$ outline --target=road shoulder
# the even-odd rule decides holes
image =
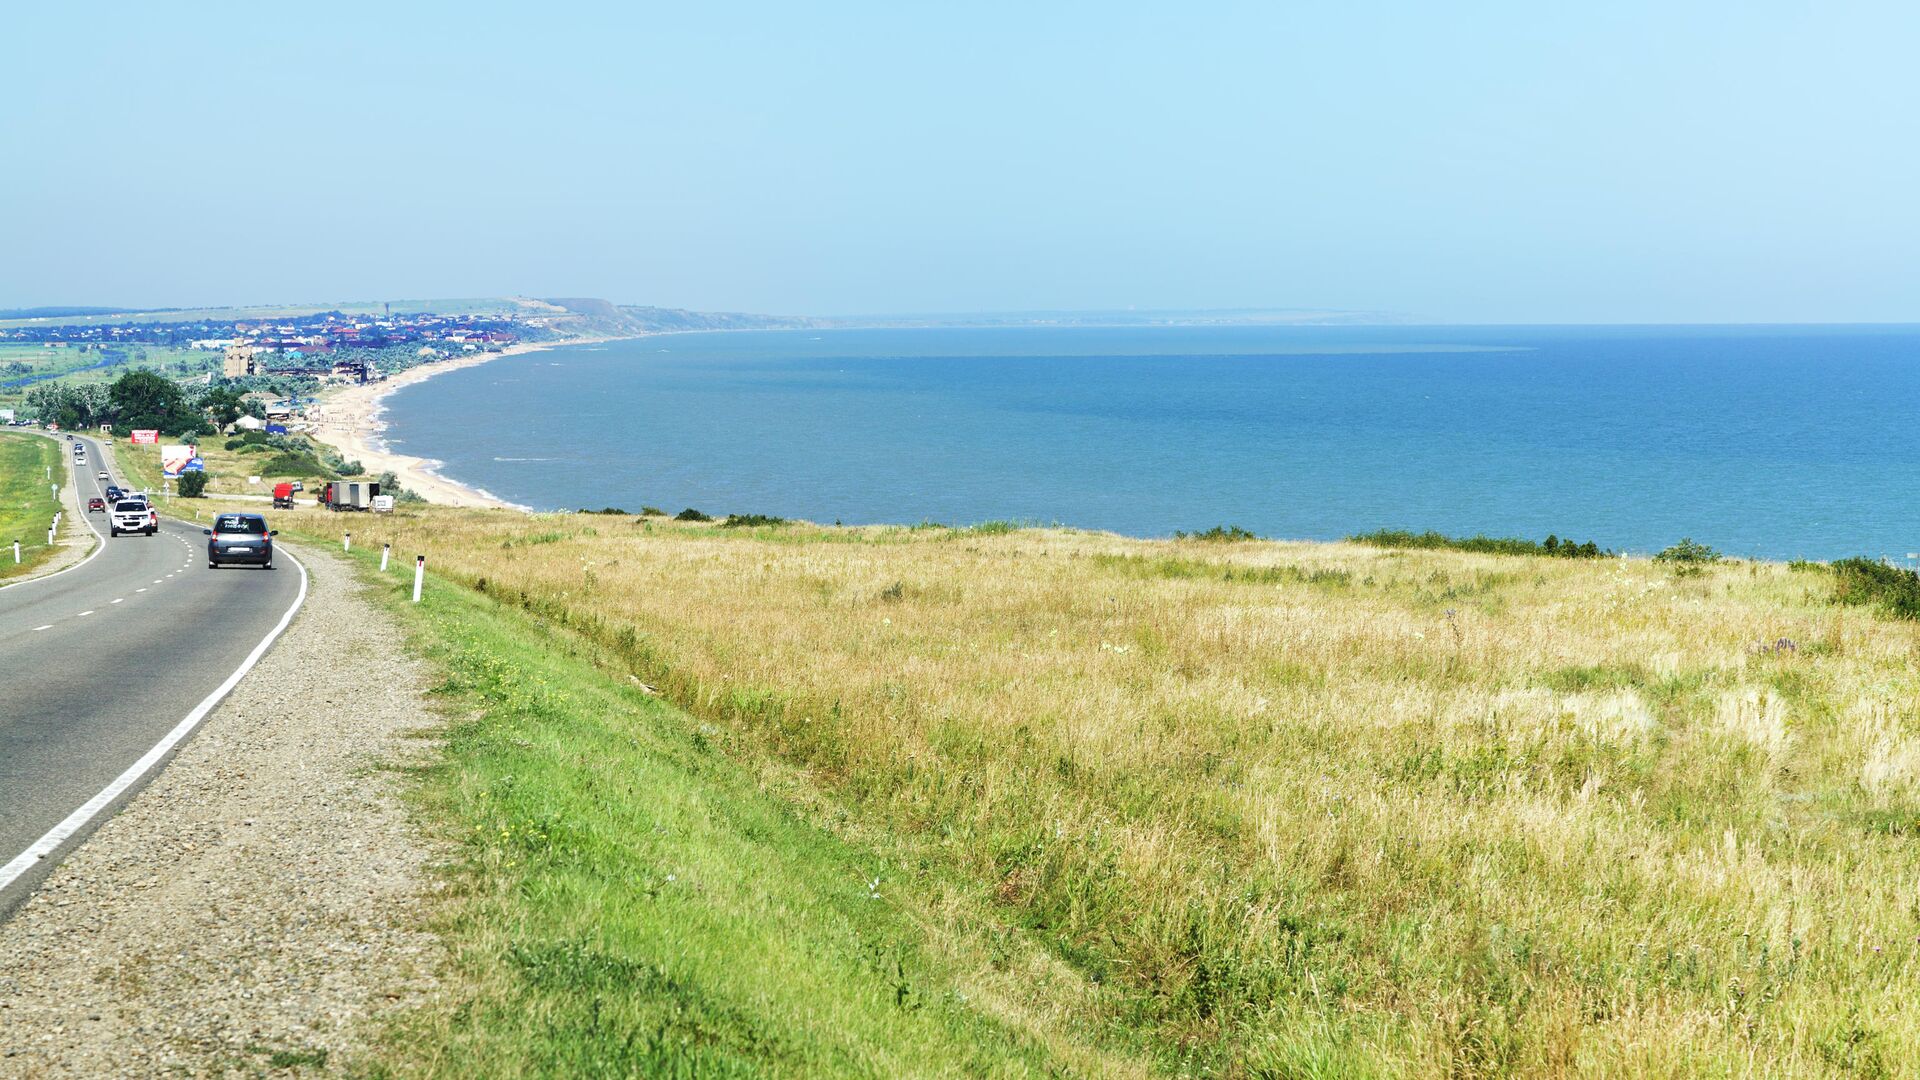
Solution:
[[[72,568],[92,555],[105,541],[89,524],[88,512],[76,481],[75,470],[69,459],[66,473],[60,486],[60,526],[53,555],[27,573],[0,579],[0,588],[6,588],[45,578]],[[50,434],[36,431],[26,433],[52,440],[64,448],[68,443]]]
[[[65,861],[0,930],[0,1077],[247,1073],[279,1064],[345,1063],[362,1054],[384,1016],[431,995],[440,950],[423,925],[432,850],[409,823],[391,763],[419,758],[428,746],[417,737],[438,721],[424,704],[425,667],[407,653],[393,620],[365,598],[350,568],[330,555],[300,550],[313,578],[307,604],[281,640],[218,708],[166,769]]]

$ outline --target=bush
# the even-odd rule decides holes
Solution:
[[[208,481],[208,475],[203,471],[182,472],[177,481],[178,494],[185,498],[202,498]]]
[[[1176,530],[1174,535],[1176,539],[1212,542],[1237,542],[1257,540],[1257,535],[1237,525],[1227,526],[1216,525],[1209,530],[1191,533]]]
[[[712,517],[696,509],[689,507],[674,516],[674,520],[685,522],[712,522]]]
[[[778,526],[788,524],[787,519],[775,516],[752,514],[743,515],[733,514],[720,523],[722,528],[738,528],[749,527]]]
[[[666,511],[660,508],[646,505],[644,505],[639,512],[642,516],[658,516],[663,517],[668,516]]]
[[[1830,567],[1835,576],[1834,601],[1845,604],[1877,606],[1894,617],[1905,619],[1920,619],[1920,574],[1863,557],[1855,557],[1834,562]]]
[[[308,455],[292,452],[282,452],[262,462],[259,466],[261,476],[283,476],[316,477],[326,475],[327,471],[318,461]]]
[[[625,509],[613,507],[604,507],[598,510],[583,508],[578,511],[582,514],[609,515],[627,516],[630,513]]]
[[[1598,558],[1611,556],[1613,552],[1601,548],[1593,541],[1582,543],[1561,539],[1551,533],[1544,542],[1518,538],[1500,538],[1481,535],[1465,538],[1455,538],[1433,531],[1418,534],[1403,530],[1384,529],[1347,537],[1349,541],[1378,547],[1408,549],[1447,549],[1503,555],[1530,555],[1569,558]]]
[[[1693,565],[1716,563],[1722,559],[1722,554],[1709,546],[1694,541],[1689,538],[1684,538],[1654,556],[1655,561],[1674,564]]]

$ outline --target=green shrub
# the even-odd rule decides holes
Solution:
[[[1904,619],[1920,619],[1920,573],[1885,564],[1865,557],[1855,557],[1834,562],[1830,567],[1835,576],[1834,600],[1844,604],[1877,606],[1890,615]]]
[[[282,452],[262,462],[259,467],[261,476],[325,476],[328,471],[316,460],[311,456],[294,452]]]
[[[752,514],[740,515],[731,513],[721,524],[721,528],[738,528],[749,527],[778,526],[788,524],[787,519],[775,516]]]
[[[666,511],[658,507],[643,505],[639,512],[643,516],[658,516],[663,517],[668,516]]]
[[[709,522],[714,521],[712,517],[696,509],[689,507],[674,516],[674,520],[685,522]]]
[[[583,508],[578,512],[584,514],[625,516],[629,514],[627,510],[615,507],[604,507],[598,510]]]
[[[1501,555],[1532,555],[1569,558],[1591,558],[1610,557],[1614,552],[1600,548],[1593,540],[1582,543],[1561,539],[1551,533],[1544,542],[1518,538],[1498,538],[1481,535],[1465,538],[1452,537],[1433,531],[1418,533],[1402,530],[1383,529],[1347,537],[1349,541],[1378,547],[1402,549],[1448,549]]]
[[[178,494],[185,498],[199,498],[204,497],[204,492],[209,479],[205,471],[191,471],[180,474],[177,484]]]
[[[1707,545],[1696,542],[1689,538],[1684,538],[1654,556],[1655,561],[1666,563],[1696,565],[1720,562],[1723,557],[1721,553]]]
[[[1257,540],[1257,535],[1237,525],[1223,526],[1217,525],[1203,532],[1192,532],[1176,531],[1174,535],[1176,539],[1212,542],[1239,542]]]

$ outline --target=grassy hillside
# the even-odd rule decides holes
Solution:
[[[1682,565],[1280,543],[1153,542],[1057,531],[708,526],[629,518],[429,510],[351,520],[357,544],[430,554],[434,572],[530,619],[517,647],[496,647],[495,695],[539,682],[602,696],[586,712],[617,733],[639,723],[747,771],[793,821],[880,853],[905,921],[944,962],[913,979],[913,994],[957,996],[1050,1044],[1143,1059],[1158,1071],[1204,1075],[1885,1075],[1920,1057],[1920,848],[1920,718],[1914,625],[1834,603],[1832,575],[1769,564]],[[587,783],[617,813],[648,794],[602,771],[602,750],[514,735],[517,796],[542,809],[541,856],[573,868],[565,890],[615,905],[638,927],[680,917],[658,903],[653,878],[587,868],[590,850],[638,858],[658,843],[647,829],[600,827],[550,785]],[[541,675],[546,651],[589,642],[603,677]],[[663,986],[651,977],[594,984],[606,1001],[654,1009]],[[562,888],[552,881],[505,898],[493,948],[514,948],[515,906]],[[750,1030],[783,1022],[765,995],[727,1014]],[[707,823],[765,839],[717,795]],[[685,712],[635,711],[643,683]],[[771,888],[793,870],[767,853],[761,880]],[[303,513],[306,527],[334,536],[344,521]],[[457,739],[450,771],[476,776]],[[543,976],[503,975],[522,994]],[[636,946],[635,964],[670,954]]]
[[[62,461],[63,445],[51,439],[21,433],[0,431],[0,580],[29,571],[49,557],[53,549],[46,544],[47,528],[59,508],[46,478],[51,467],[53,477],[64,482],[66,478]],[[12,543],[20,539],[22,562],[14,564]]]

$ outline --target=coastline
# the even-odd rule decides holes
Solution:
[[[385,442],[384,399],[393,392],[450,371],[477,366],[502,357],[531,354],[562,346],[595,344],[629,339],[625,337],[591,336],[556,341],[516,344],[498,352],[483,352],[415,367],[380,382],[351,386],[321,396],[316,415],[308,415],[311,437],[329,446],[345,458],[359,462],[371,476],[392,471],[404,488],[437,505],[473,508],[500,508],[527,511],[531,509],[502,499],[489,492],[441,475],[438,460],[394,452]]]

